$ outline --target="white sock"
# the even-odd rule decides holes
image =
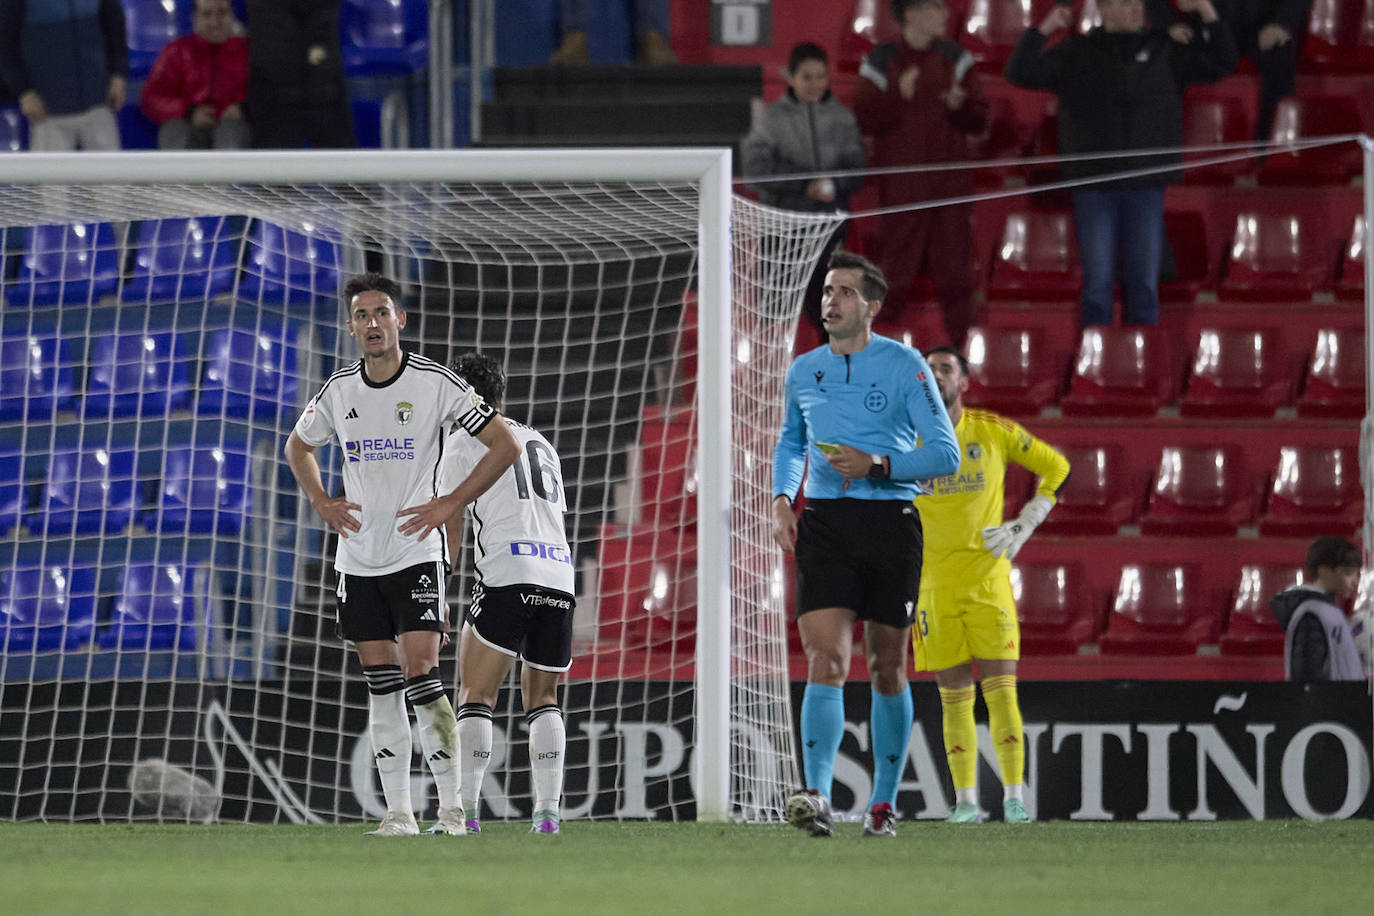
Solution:
[[[416,714],[422,751],[433,776],[441,809],[461,808],[459,757],[459,738],[454,712],[435,668],[428,674],[411,678],[406,685],[406,693]]]
[[[978,801],[976,787],[961,789],[956,789],[956,802],[966,802],[977,805]]]
[[[557,705],[549,704],[529,711],[526,716],[529,727],[529,752],[532,773],[531,777],[535,811],[549,810],[558,813],[560,808],[566,740],[564,721]]]
[[[460,706],[457,716],[459,743],[461,750],[460,763],[463,806],[469,818],[479,818],[480,794],[485,772],[490,760],[492,747],[492,709],[482,703],[468,703]]]
[[[411,731],[405,704],[404,683],[400,666],[365,666],[364,672],[369,688],[369,731],[384,797],[389,813],[405,813],[413,816],[410,785]]]
[[[1015,799],[1019,801],[1023,800],[1023,784],[1004,785],[1004,801]]]

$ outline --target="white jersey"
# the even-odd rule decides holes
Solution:
[[[520,584],[537,585],[570,593],[574,593],[574,563],[564,529],[565,497],[559,455],[536,429],[505,419],[520,446],[520,455],[513,465],[466,510],[474,535],[477,574],[486,588]],[[452,488],[468,475],[487,449],[461,432],[455,432],[449,436],[439,486]]]
[[[459,478],[447,489],[439,489],[439,470],[450,425],[458,437],[476,443],[475,437],[496,413],[462,378],[434,360],[407,352],[396,375],[385,382],[373,382],[365,376],[362,359],[334,373],[305,408],[294,429],[299,439],[308,446],[319,448],[336,437],[344,452],[343,477],[347,498],[361,506],[361,531],[339,538],[335,567],[339,572],[376,577],[427,561],[448,561],[446,540],[441,529],[433,530],[422,542],[397,530],[405,520],[397,517],[397,512],[451,492],[463,478]]]

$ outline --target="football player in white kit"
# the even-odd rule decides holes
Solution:
[[[372,273],[351,279],[344,288],[348,330],[361,346],[363,358],[335,372],[309,403],[286,441],[285,456],[297,481],[317,512],[339,535],[336,559],[339,634],[354,645],[369,689],[369,731],[388,811],[373,836],[418,835],[410,794],[411,731],[405,703],[408,698],[416,713],[422,750],[435,781],[440,807],[431,834],[462,835],[465,831],[459,786],[458,737],[454,711],[438,674],[438,654],[447,625],[444,586],[449,560],[442,526],[487,490],[520,454],[520,446],[496,410],[444,365],[401,348],[399,336],[407,321],[399,286],[391,279]],[[439,468],[450,433],[482,452],[466,474],[439,487]],[[344,495],[331,497],[324,488],[315,450],[335,438],[343,448]]]
[[[466,508],[473,532],[477,578],[460,640],[458,726],[463,757],[461,777],[468,832],[480,834],[479,813],[480,789],[492,748],[492,708],[515,658],[523,660],[521,689],[529,732],[534,834],[560,833],[560,809],[566,736],[556,691],[560,674],[570,668],[574,605],[574,563],[564,530],[565,497],[559,455],[536,429],[515,421],[507,421],[520,446],[520,455],[493,486]],[[499,410],[505,391],[505,378],[499,362],[486,355],[470,354],[459,358],[452,367],[489,405]],[[469,475],[481,455],[480,447],[456,429],[448,438],[440,487]],[[463,540],[460,517],[448,525],[450,552],[457,557]]]

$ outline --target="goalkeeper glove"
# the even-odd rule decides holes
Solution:
[[[1052,507],[1050,500],[1042,495],[1037,495],[1028,502],[1017,519],[1000,525],[983,528],[981,532],[985,548],[996,557],[1012,559],[1029,538],[1035,529],[1045,518]]]

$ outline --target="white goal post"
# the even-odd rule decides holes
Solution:
[[[696,817],[700,820],[777,820],[783,795],[798,779],[792,744],[782,560],[767,541],[768,466],[781,408],[780,391],[806,283],[816,260],[841,220],[837,214],[787,214],[734,197],[729,149],[578,149],[574,150],[340,151],[35,154],[9,157],[2,180],[22,206],[4,219],[6,228],[97,219],[111,223],[194,214],[202,188],[205,214],[232,213],[226,200],[240,189],[265,199],[287,186],[281,206],[303,193],[317,206],[328,206],[329,194],[338,193],[341,210],[375,188],[460,184],[526,185],[604,190],[643,182],[695,187],[695,264],[692,279],[696,297],[695,454],[687,488],[695,490],[695,628],[690,765]],[[310,821],[309,799],[297,800],[273,761],[248,765],[281,805]],[[243,742],[223,710],[215,706],[202,722],[207,744],[212,732]],[[627,231],[609,244],[632,249],[636,211],[633,190],[622,220]],[[273,633],[258,626],[249,658],[255,667]],[[560,239],[577,233],[576,212],[570,207],[557,224]],[[149,198],[124,202],[121,189],[148,189]],[[232,652],[218,662],[232,673],[243,659]],[[395,237],[418,231],[407,225],[379,228]],[[416,220],[440,203],[420,197]],[[254,600],[271,604],[270,589],[255,586]],[[741,709],[762,710],[759,722],[741,720]],[[263,540],[242,547],[267,553],[274,546]],[[0,694],[14,681],[0,664]],[[445,229],[446,233],[463,231],[461,212]],[[202,676],[215,664],[204,654],[197,664]],[[351,355],[346,337],[334,349],[335,356]],[[310,396],[315,380],[304,377],[301,398]],[[742,422],[748,426],[747,443],[734,440]],[[750,337],[756,328],[771,342],[767,347]],[[522,231],[537,236],[538,226],[521,222]],[[691,210],[690,195],[678,195],[684,209]],[[49,738],[66,737],[54,723]],[[35,435],[24,420],[24,438]],[[210,653],[203,639],[196,651]]]

